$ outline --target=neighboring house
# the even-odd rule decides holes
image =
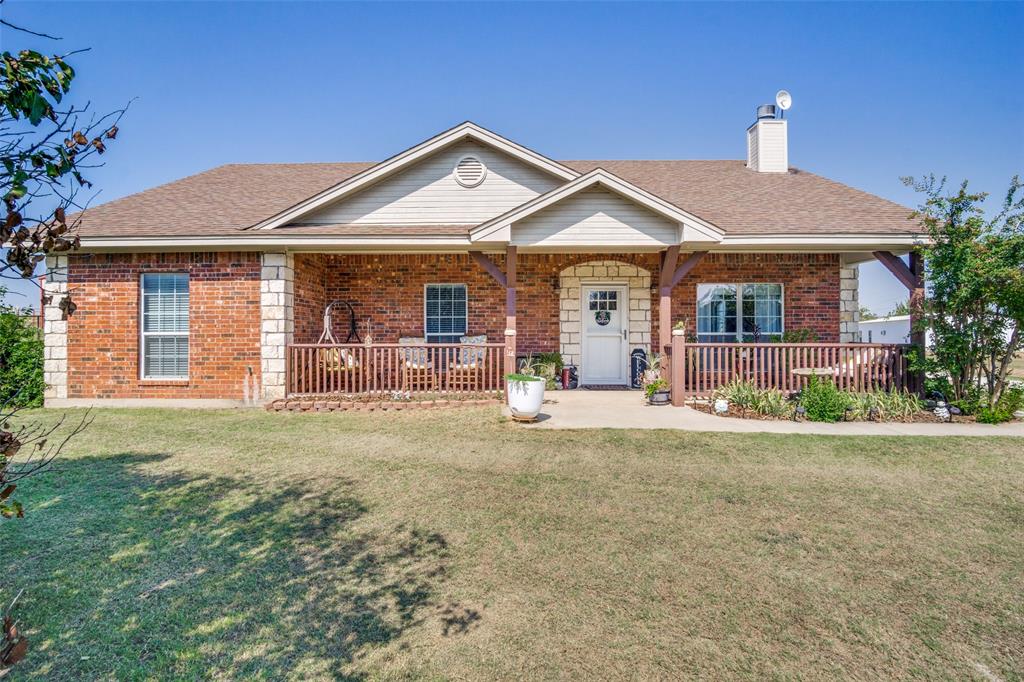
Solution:
[[[895,315],[867,320],[861,319],[858,323],[860,336],[859,340],[868,343],[909,343],[911,326],[909,315]]]
[[[583,384],[622,384],[628,380],[630,352],[667,346],[673,322],[684,321],[700,342],[732,342],[777,339],[786,331],[811,330],[822,343],[857,341],[857,263],[878,257],[905,283],[915,281],[901,259],[919,237],[908,208],[788,165],[786,120],[759,118],[748,130],[745,160],[556,161],[472,123],[463,123],[379,163],[229,164],[87,210],[81,223],[81,249],[70,256],[50,257],[46,325],[48,401],[50,405],[96,403],[107,399],[240,400],[253,384],[267,400],[297,390],[286,382],[329,372],[381,386],[392,380],[388,363],[400,361],[404,387],[417,363],[441,368],[441,355],[412,356],[392,344],[486,342],[487,362],[531,352],[558,351],[579,369]],[[300,345],[320,340],[325,305],[336,300],[352,303],[361,337],[372,336],[380,356],[344,351],[322,356],[315,372]],[[474,367],[478,358],[455,349],[444,365]],[[56,305],[70,289],[78,310],[65,321]],[[335,310],[334,336],[345,341],[348,313]]]
[[[911,315],[891,315],[867,320],[861,319],[858,323],[860,337],[859,341],[866,343],[901,344],[909,343],[911,334]],[[930,329],[925,331],[925,344],[931,348],[933,341],[933,335]],[[1008,328],[1004,333],[1004,337],[1008,342],[1012,332]]]

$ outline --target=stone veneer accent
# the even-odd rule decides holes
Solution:
[[[629,314],[628,323],[630,348],[642,347],[647,351],[651,342],[651,273],[644,268],[613,260],[588,261],[566,268],[559,274],[559,310],[560,350],[565,364],[580,365],[582,341],[581,302],[581,289],[585,284],[628,284]]]
[[[858,323],[860,318],[859,305],[859,270],[857,266],[850,267],[840,266],[840,318],[839,341],[843,343],[860,341],[860,333]]]
[[[45,295],[50,298],[43,308],[44,330],[44,379],[46,386],[44,395],[45,399],[64,399],[68,397],[67,381],[68,377],[68,324],[59,305],[68,294],[68,256],[50,256],[46,259],[47,275],[43,286]]]
[[[261,315],[261,333],[260,337],[262,386],[262,398],[268,400],[284,398],[286,393],[286,347],[292,340],[294,333],[294,256],[289,253],[263,253],[262,260],[260,289]]]

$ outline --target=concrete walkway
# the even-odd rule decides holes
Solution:
[[[998,425],[972,424],[847,422],[832,424],[808,422],[750,420],[715,416],[687,407],[654,407],[644,404],[640,391],[597,391],[578,390],[549,392],[539,420],[526,428],[579,429],[596,428],[675,429],[722,432],[903,436],[1011,436],[1024,437],[1024,422],[1014,422]]]

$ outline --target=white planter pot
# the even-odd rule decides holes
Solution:
[[[510,410],[514,418],[522,420],[534,420],[540,412],[544,397],[545,387],[545,381],[536,381],[506,380],[506,394]]]

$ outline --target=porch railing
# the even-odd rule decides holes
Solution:
[[[811,370],[835,382],[841,390],[859,392],[878,390],[915,390],[908,366],[908,345],[819,343],[689,343],[676,336],[670,348],[670,381],[674,403],[681,404],[684,397],[708,397],[719,387],[736,379],[749,381],[761,388],[776,388],[785,392],[797,391],[806,386],[811,372],[793,372],[800,369]]]
[[[503,361],[505,345],[500,343],[479,344],[435,344],[413,345],[391,344],[293,344],[286,347],[286,382],[288,395],[336,395],[393,397],[399,394],[405,397],[436,395],[460,396],[494,394],[504,389]]]

